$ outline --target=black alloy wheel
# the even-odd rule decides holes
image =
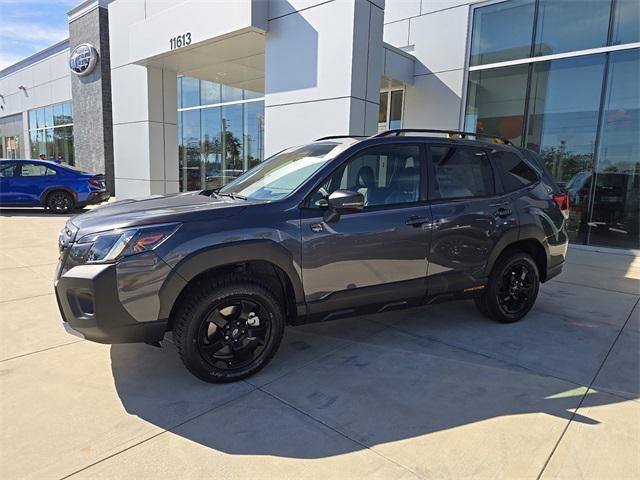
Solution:
[[[503,272],[498,291],[498,303],[501,309],[511,315],[516,315],[527,306],[527,303],[534,290],[533,273],[529,270],[527,262],[515,262],[510,268]]]
[[[61,190],[57,190],[48,194],[46,202],[46,206],[54,213],[59,214],[64,214],[69,213],[73,209],[74,205],[74,201],[72,196],[68,192]]]
[[[539,289],[539,273],[537,265],[531,256],[523,252],[511,251],[503,254],[496,263],[489,277],[488,283],[483,294],[474,300],[481,313],[493,319],[503,323],[511,323],[519,320],[529,312],[535,303]]]
[[[264,352],[271,326],[269,315],[260,316],[261,310],[266,312],[267,307],[249,298],[238,297],[226,300],[212,307],[205,315],[201,322],[197,338],[197,347],[203,359],[212,366],[224,370],[240,369],[251,363]]]
[[[275,295],[264,285],[252,278],[231,274],[227,277],[216,281],[205,281],[192,286],[181,302],[173,316],[173,332],[175,343],[183,363],[192,374],[205,381],[213,383],[222,383],[236,381],[252,375],[267,365],[278,349],[284,332],[285,317],[282,306]]]

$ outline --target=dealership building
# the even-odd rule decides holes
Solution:
[[[371,135],[381,130],[400,127],[462,130],[496,135],[541,153],[556,180],[567,190],[573,203],[569,228],[573,243],[640,249],[638,228],[640,189],[640,3],[636,0],[209,0],[89,0],[69,11],[69,38],[0,71],[0,158],[37,158],[39,154],[106,175],[117,198],[219,187],[279,150],[329,135]]]

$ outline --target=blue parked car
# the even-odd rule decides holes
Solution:
[[[53,162],[40,160],[0,160],[0,207],[31,206],[41,206],[55,213],[67,213],[75,208],[103,202],[109,199],[110,194],[106,188],[104,175],[85,172],[70,166],[57,164]]]

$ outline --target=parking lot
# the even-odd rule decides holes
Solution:
[[[562,478],[640,478],[640,258],[626,253],[601,253],[572,247],[564,274],[543,285],[536,307],[523,321],[510,325],[495,324],[479,315],[471,302],[457,302],[374,316],[287,329],[282,347],[272,363],[251,380],[227,385],[210,385],[193,378],[182,366],[172,343],[165,341],[162,350],[146,345],[98,345],[68,335],[62,328],[51,283],[57,255],[57,234],[67,217],[17,209],[0,211],[0,475],[3,479],[118,478],[350,478]]]

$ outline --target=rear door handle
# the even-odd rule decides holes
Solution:
[[[412,226],[417,228],[429,223],[430,223],[430,219],[426,217],[414,216],[413,216],[406,220],[406,225]]]
[[[512,214],[512,210],[510,208],[506,207],[500,207],[496,210],[495,214],[497,217],[504,218]]]

